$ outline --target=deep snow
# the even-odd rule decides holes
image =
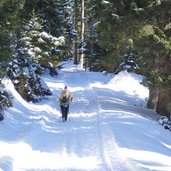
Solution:
[[[25,102],[15,90],[13,86],[9,80],[5,79],[4,82],[6,89],[12,93],[14,97],[14,106],[10,108],[4,113],[5,119],[0,124],[0,170],[7,171],[62,171],[66,170],[73,171],[107,171],[111,170],[116,171],[128,171],[132,170],[139,171],[171,171],[171,133],[158,124],[157,119],[160,117],[152,110],[146,109],[146,100],[148,96],[148,89],[140,84],[143,77],[135,74],[124,71],[115,76],[112,76],[98,72],[87,72],[81,71],[74,65],[72,60],[63,63],[64,68],[60,70],[58,77],[52,77],[47,74],[41,77],[51,90],[53,95],[42,100],[36,104]],[[64,85],[68,85],[69,89],[73,93],[74,99],[70,107],[69,119],[66,123],[61,122],[61,116],[57,99]]]

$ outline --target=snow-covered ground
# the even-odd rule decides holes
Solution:
[[[139,84],[143,77],[139,75],[128,73],[124,71],[112,78],[108,75],[97,72],[87,72],[81,71],[70,61],[64,64],[57,77],[52,77],[46,74],[42,77],[51,90],[53,95],[42,100],[36,104],[28,103],[22,99],[20,95],[15,90],[13,86],[9,80],[3,80],[6,87],[14,96],[14,106],[10,108],[4,113],[5,119],[0,124],[0,170],[7,171],[87,171],[158,171],[171,171],[171,132],[165,129],[156,122],[159,116],[153,111],[145,108],[148,89]],[[74,99],[70,107],[69,118],[67,122],[61,122],[61,116],[57,99],[64,85],[68,85],[69,89],[73,93]]]

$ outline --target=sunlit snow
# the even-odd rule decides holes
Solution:
[[[143,86],[141,83],[143,76],[123,71],[116,75],[110,75],[97,72],[86,72],[80,69],[70,60],[63,63],[63,67],[59,72],[58,76],[52,77],[45,73],[42,77],[54,95],[45,98],[35,104],[26,102],[15,90],[10,80],[4,78],[3,82],[7,90],[11,92],[14,97],[14,106],[5,111],[4,115],[5,119],[0,124],[0,170],[7,171],[62,171],[66,170],[71,171],[128,171],[132,170],[137,171],[167,171],[171,170],[171,133],[158,124],[157,119],[160,117],[152,110],[147,109],[146,106],[148,95],[148,88]],[[69,118],[65,123],[61,122],[61,117],[59,105],[57,100],[64,85],[67,85],[73,94],[74,100],[70,107]]]

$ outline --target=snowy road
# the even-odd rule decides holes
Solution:
[[[114,91],[103,86],[108,79],[105,75],[85,72],[72,69],[70,70],[64,69],[60,72],[58,77],[51,77],[46,74],[43,78],[51,90],[53,95],[44,99],[37,104],[28,103],[24,101],[14,89],[9,81],[6,84],[6,88],[14,94],[14,106],[6,111],[4,121],[0,123],[1,134],[0,137],[0,170],[7,171],[85,171],[145,171],[149,170],[158,171],[168,171],[171,167],[169,163],[171,156],[171,143],[169,138],[167,138],[170,134],[160,127],[156,122],[148,120],[140,115],[149,114],[149,110],[133,105],[134,102],[142,103],[141,99],[136,96],[131,96],[123,92]],[[61,122],[61,116],[57,99],[61,91],[66,83],[73,94],[74,98],[72,105],[70,106],[69,119],[66,123]],[[153,155],[159,158],[152,157]]]
[[[18,137],[20,140],[20,144],[16,144],[16,148],[20,148],[19,152],[21,156],[14,157],[16,161],[12,164],[13,170],[39,170],[37,169],[50,170],[48,167],[55,170],[84,170],[105,171],[114,170],[125,171],[125,163],[118,154],[113,136],[109,128],[103,125],[103,118],[100,112],[100,107],[97,96],[93,91],[89,83],[87,75],[85,72],[71,72],[67,73],[63,72],[61,75],[61,81],[59,78],[57,82],[65,84],[69,86],[73,94],[74,98],[73,103],[70,108],[69,122],[63,123],[60,122],[59,106],[56,102],[56,99],[59,94],[59,85],[57,84],[53,87],[54,91],[52,96],[48,99],[43,100],[40,105],[34,105],[30,107],[38,109],[37,114],[33,112],[26,115],[30,120],[26,121],[21,125],[17,125]],[[44,105],[46,111],[46,105],[51,103],[51,111],[50,115],[39,109]],[[23,108],[23,104],[20,98],[17,99],[18,108]],[[20,130],[25,129],[22,136]],[[26,129],[22,126],[27,125]],[[29,151],[31,147],[33,151]],[[29,104],[25,108],[29,107]],[[8,166],[8,170],[9,168],[12,166]],[[131,170],[127,168],[126,170]]]
[[[84,132],[83,142],[79,143],[81,142],[75,142],[76,144],[80,144],[81,149],[89,150],[89,155],[97,154],[96,155],[96,157],[101,164],[98,166],[97,170],[104,170],[102,171],[116,170],[123,171],[128,170],[126,171],[132,170],[129,165],[129,162],[127,166],[127,164],[124,159],[121,158],[117,149],[114,139],[113,134],[111,134],[111,131],[109,127],[105,124],[103,124],[103,117],[101,111],[100,106],[97,95],[91,87],[86,72],[81,72],[83,73],[66,73],[62,76],[64,76],[65,84],[72,88],[72,86],[76,88],[78,84],[83,89],[79,91],[74,93],[74,96],[76,100],[74,102],[73,107],[70,112],[73,113],[82,114],[83,118],[87,113],[90,117],[89,118],[89,122],[91,123],[91,127],[95,127],[88,133],[88,138]],[[80,122],[84,125],[85,120],[81,120],[78,122]],[[70,135],[72,136],[70,137],[76,137],[74,136]],[[90,138],[92,140],[89,142]],[[86,128],[85,126],[86,130],[89,126]]]

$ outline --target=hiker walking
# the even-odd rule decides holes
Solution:
[[[67,86],[65,86],[61,93],[60,98],[59,96],[59,100],[62,116],[62,121],[67,121],[68,114],[69,108],[69,106],[73,99],[71,92],[68,90]]]

